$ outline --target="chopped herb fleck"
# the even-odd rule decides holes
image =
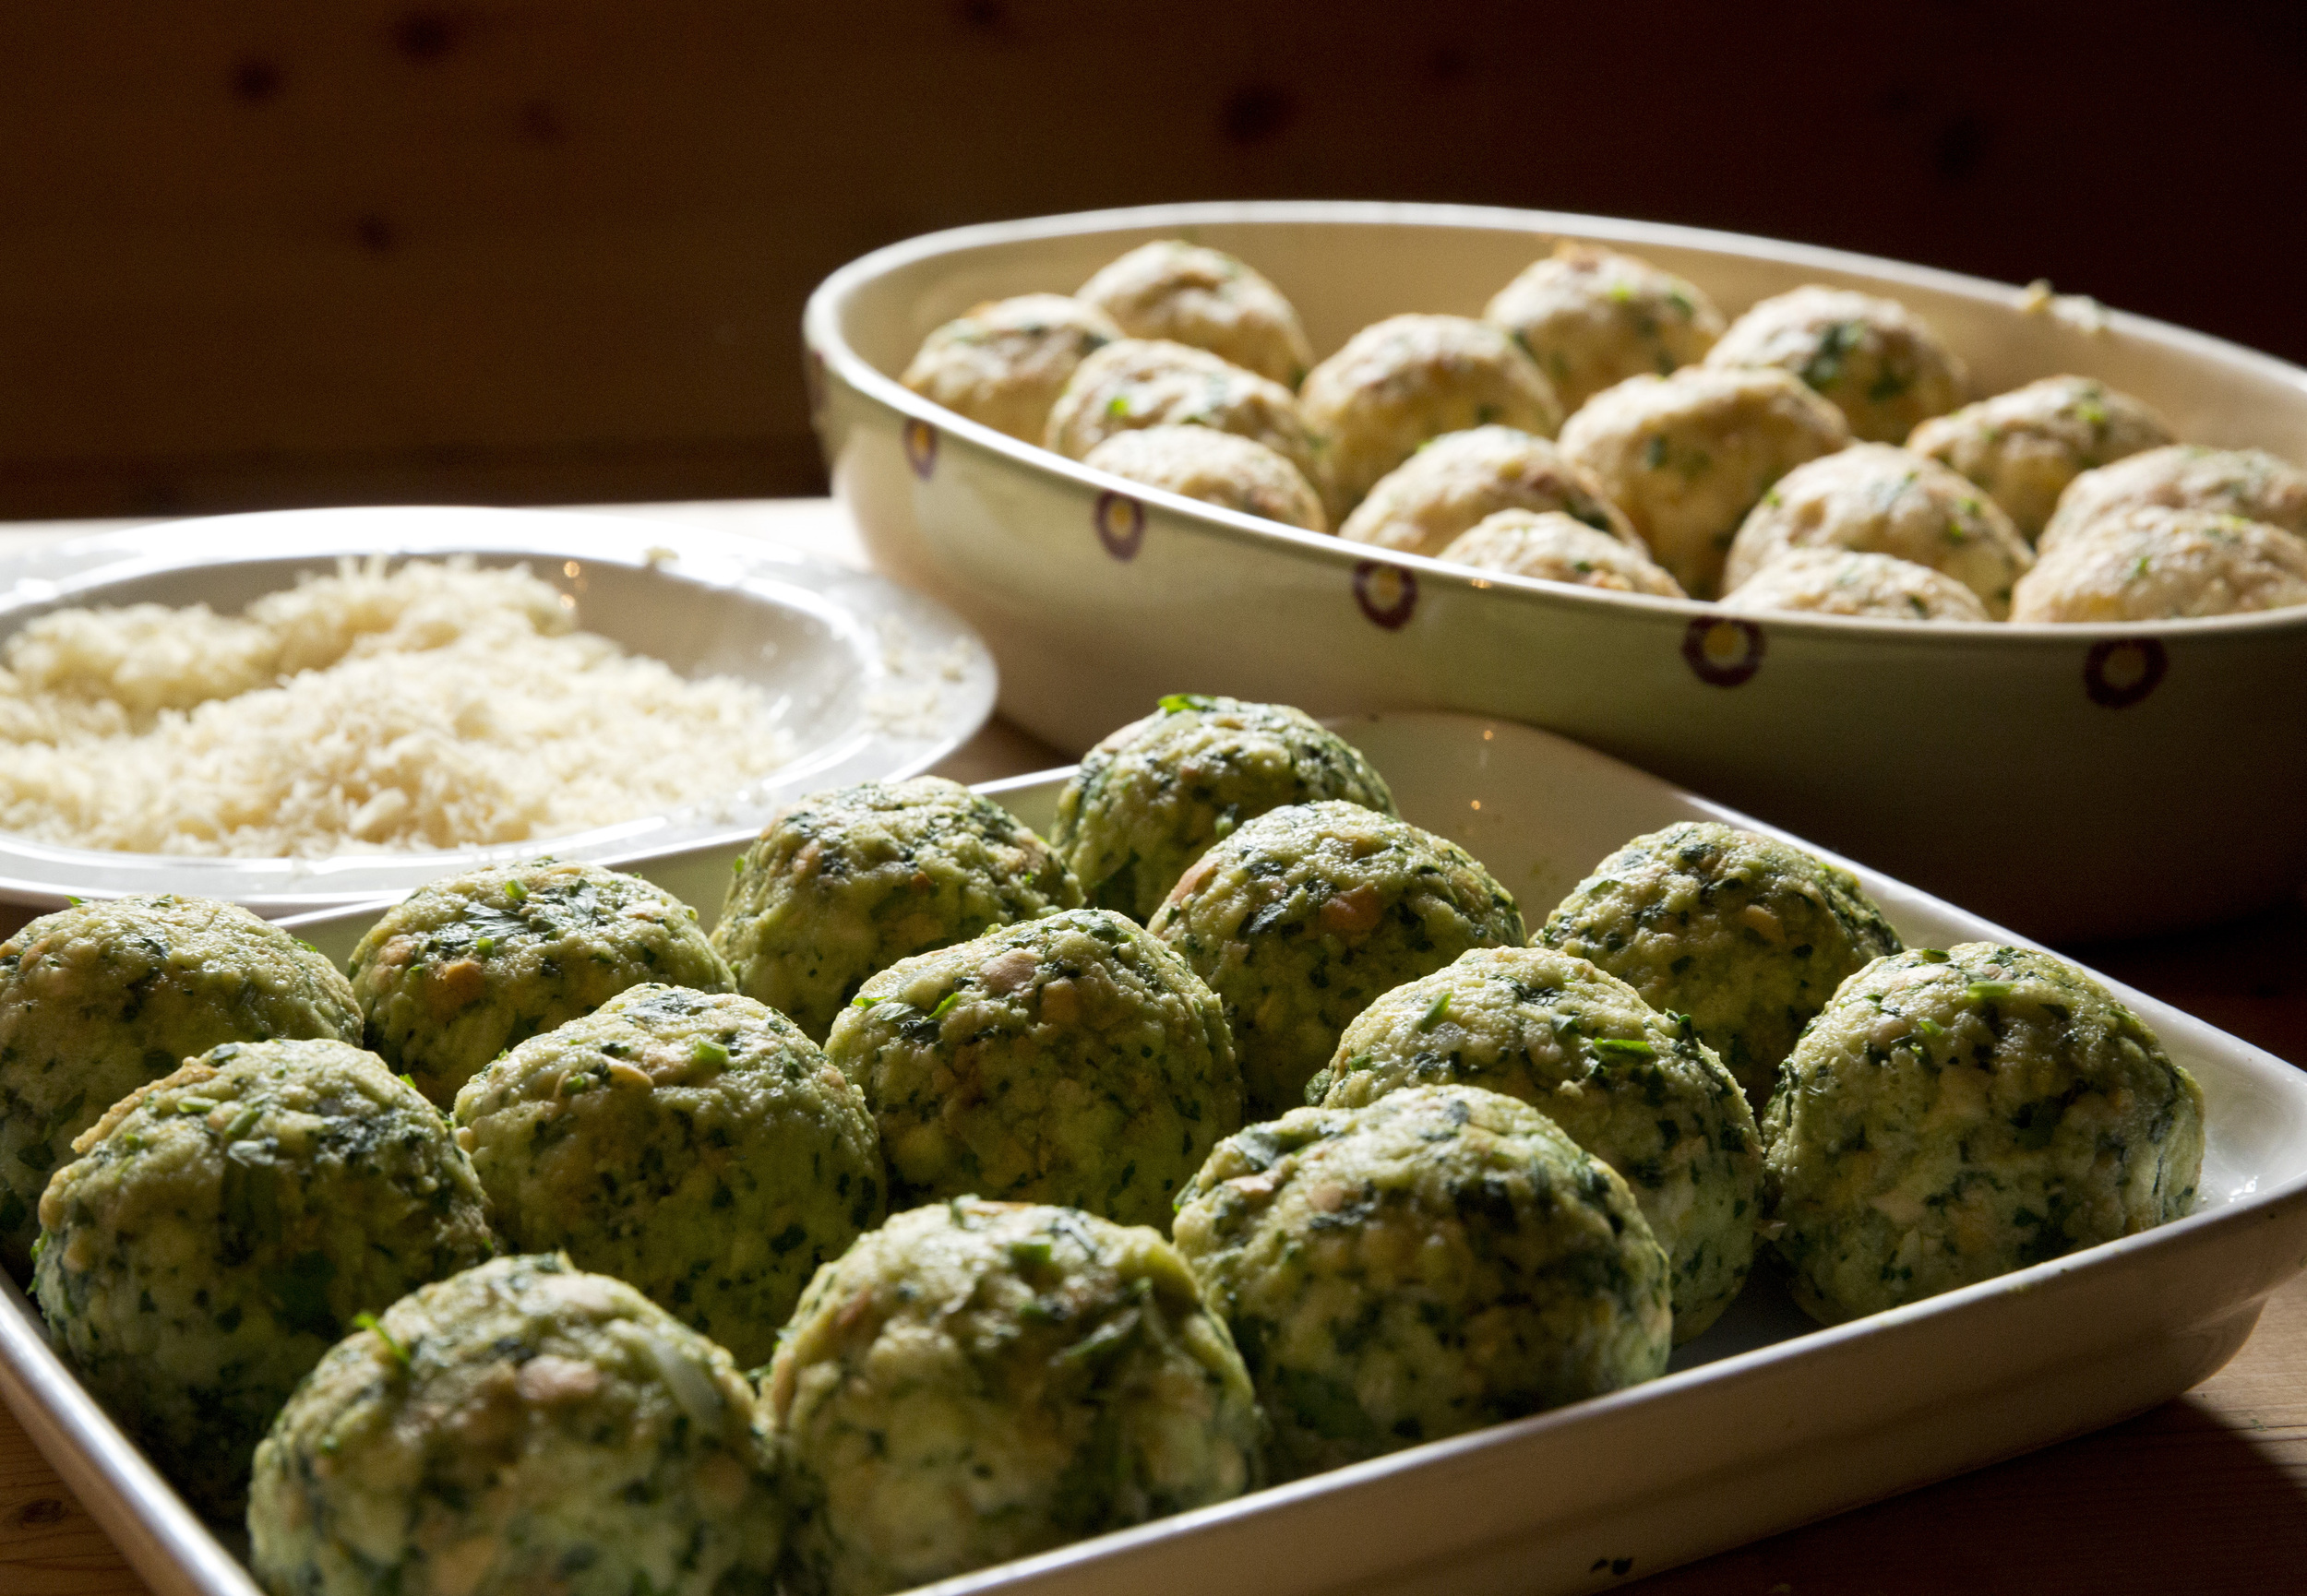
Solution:
[[[411,1366],[412,1359],[408,1348],[384,1328],[378,1318],[372,1313],[365,1311],[354,1315],[353,1322],[356,1328],[373,1333],[381,1340],[394,1360],[404,1368]]]
[[[1837,384],[1844,375],[1846,357],[1860,346],[1865,331],[1863,325],[1856,322],[1833,323],[1821,330],[1817,349],[1797,374],[1811,389],[1822,391]]]

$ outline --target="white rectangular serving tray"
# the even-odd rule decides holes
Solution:
[[[2110,982],[2203,1085],[2209,1136],[2198,1211],[2169,1226],[1830,1330],[1816,1328],[1764,1277],[1656,1382],[944,1582],[945,1596],[1305,1596],[1348,1590],[1458,1596],[1597,1590],[2120,1420],[2187,1390],[2221,1366],[2247,1340],[2267,1294],[2307,1265],[2307,1074],[2137,992]],[[1515,724],[1453,715],[1403,713],[1339,723],[1390,780],[1405,817],[1455,839],[1485,862],[1536,920],[1620,842],[1681,819],[1713,819],[1772,829],[1564,739]],[[255,1587],[233,1554],[154,1473],[54,1357],[21,1294],[0,1291],[0,1395],[158,1596],[251,1596]],[[1910,945],[2019,939],[1977,917],[1855,864],[1851,865]],[[645,870],[711,919],[718,910],[730,860],[694,856]],[[1066,770],[981,787],[1036,828],[1047,828]],[[375,906],[284,922],[341,959],[379,911]]]

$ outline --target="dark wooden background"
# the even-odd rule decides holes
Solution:
[[[467,4],[16,0],[0,10],[0,518],[416,498],[510,502],[807,493],[821,485],[796,374],[796,318],[806,292],[832,267],[882,242],[963,221],[1160,199],[1244,196],[1437,198],[1591,210],[1744,229],[2060,286],[2306,359],[2307,5],[1638,6],[1176,0],[1159,7],[1054,0],[872,0],[821,6],[723,0],[473,0]]]

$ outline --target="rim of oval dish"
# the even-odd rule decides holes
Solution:
[[[1905,283],[2012,310],[2026,290],[1991,280],[1859,253],[1718,230],[1573,213],[1479,206],[1375,201],[1298,200],[1181,203],[1070,213],[942,230],[881,247],[834,271],[812,293],[804,313],[805,344],[853,388],[902,415],[1089,492],[1116,492],[1241,540],[1278,541],[1345,567],[1374,562],[1471,590],[1494,588],[1558,605],[1629,609],[1685,626],[1693,618],[1727,617],[1815,634],[1911,639],[1924,647],[1954,647],[1996,637],[2014,647],[2067,647],[2102,637],[2218,637],[2307,628],[2307,606],[2224,615],[2080,623],[1942,621],[1927,625],[1886,617],[1833,616],[1800,611],[1732,612],[1713,601],[1621,592],[1490,571],[1297,529],[1122,478],[1021,440],[935,404],[874,367],[848,342],[840,327],[846,301],[865,283],[921,261],[984,246],[1103,232],[1222,224],[1322,224],[1472,227],[1721,253]],[[2307,369],[2240,344],[2134,313],[2101,306],[2109,330],[2187,350],[2206,360],[2247,366],[2307,396]]]
[[[66,605],[108,603],[107,591],[138,579],[293,561],[323,571],[340,560],[381,554],[393,561],[471,554],[489,564],[523,564],[568,595],[567,562],[604,566],[745,599],[764,621],[775,615],[823,629],[828,649],[845,659],[858,709],[798,748],[791,761],[735,793],[554,837],[436,850],[374,850],[302,858],[155,854],[68,847],[0,830],[0,901],[53,910],[78,898],[169,891],[228,899],[272,915],[302,912],[397,897],[445,874],[545,854],[613,867],[748,840],[780,804],[806,789],[919,774],[973,736],[993,711],[997,669],[981,637],[947,606],[883,578],[735,534],[638,518],[567,511],[403,506],[260,512],[157,523],[125,531],[72,538],[0,559],[0,640],[34,614]]]

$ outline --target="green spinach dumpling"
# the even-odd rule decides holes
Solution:
[[[881,1596],[1241,1495],[1261,1483],[1262,1418],[1233,1341],[1173,1247],[1148,1228],[1118,1225],[1070,1209],[958,1199],[899,1214],[817,1275],[795,1314],[763,1387],[762,1403],[814,1507],[798,1525],[787,1588],[804,1596]]]
[[[1381,995],[1443,967],[1472,947],[1520,945],[1524,923],[1511,896],[1470,853],[1442,837],[1357,804],[1332,800],[1275,809],[1249,822],[1211,849],[1179,881],[1148,929],[1177,951],[1221,998],[1248,1093],[1249,1120],[1273,1117],[1303,1102],[1308,1081],[1329,1062],[1346,1026]]]
[[[1350,744],[1295,708],[1181,693],[1163,699],[1154,713],[1110,733],[1085,755],[1060,795],[1052,841],[1082,883],[1085,902],[1148,922],[1183,874],[1213,844],[1258,816],[1288,804],[1340,799],[1393,816],[1394,803],[1385,780]]]
[[[1584,958],[1632,986],[1653,1008],[1690,1016],[1701,1039],[1719,1055],[1756,1106],[1767,1101],[1781,1058],[1845,978],[1902,944],[1854,876],[1790,844],[1715,822],[1686,822],[1632,840],[1602,862],[1557,908],[1533,941]]]
[[[1671,1266],[1675,1341],[1701,1335],[1738,1296],[1751,1265],[1760,1205],[1761,1142],[1752,1112],[1735,1080],[1684,1016],[1671,1021],[1644,1003],[1630,986],[1578,958],[1544,948],[1477,948],[1441,971],[1383,995],[1346,1029],[1333,1064],[1309,1086],[1309,1101],[1322,1107],[1354,1107],[1415,1085],[1477,1086],[1530,1102],[1587,1152],[1624,1176]]]
[[[1831,1324],[1918,1300],[2164,1223],[2193,1209],[2205,1145],[2202,1091],[2138,1018],[2080,971],[2046,952],[1969,942],[1943,951],[1920,949],[1878,959],[1845,984],[1796,1046],[1763,1119],[1772,1228],[1798,1303]]]
[[[464,1084],[455,1102],[456,1131],[489,1196],[495,1223],[518,1252],[567,1252],[579,1266],[626,1280],[751,1367],[767,1362],[781,1327],[812,1272],[883,1218],[885,1181],[873,1120],[859,1092],[792,1022],[752,998],[650,983],[628,989],[592,1013],[518,1044]]]
[[[1664,1372],[1670,1344],[1668,1263],[1624,1181],[1529,1104],[1476,1087],[1421,1086],[1389,1093],[1358,1109],[1300,1108],[1222,1143],[1179,1206],[1177,1243],[1233,1332],[1273,1428],[1272,1460],[1276,1478],[1291,1479],[1639,1383]]]
[[[29,1274],[41,1195],[54,1171],[71,1159],[73,1140],[121,1099],[221,1043],[283,1039],[361,1040],[361,1014],[344,977],[323,956],[243,908],[209,899],[161,894],[89,901],[40,917],[0,944],[0,1261],[19,1281]]]
[[[763,1596],[773,1590],[789,1511],[777,1464],[757,1421],[753,1391],[727,1354],[623,1283],[545,1256],[499,1258],[409,1295],[331,1350],[290,1400],[257,1452],[248,1519],[255,1573],[275,1596],[521,1596],[549,1590],[564,1596]]]
[[[627,987],[652,981],[712,992],[732,990],[731,971],[698,927],[696,911],[647,880],[586,864],[543,858],[516,865],[484,869],[425,885],[388,912],[360,941],[350,960],[353,990],[365,1017],[365,1042],[446,1110],[466,1080],[508,1047],[592,1010]]]
[[[484,1260],[494,1251],[481,1185],[437,1110],[374,1056],[340,1041],[225,1043],[116,1104],[77,1144],[81,1156],[58,1171],[43,1196],[35,1292],[52,1335],[74,1368],[178,1487],[211,1514],[238,1508],[254,1447],[289,1393],[361,1313],[379,1311],[413,1288]]]

